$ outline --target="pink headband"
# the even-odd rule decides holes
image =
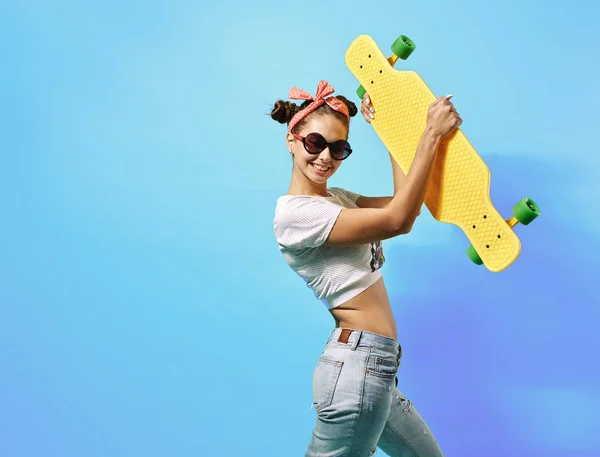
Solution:
[[[347,107],[343,102],[332,96],[330,97],[326,97],[335,91],[333,87],[328,82],[321,80],[317,88],[316,96],[314,97],[306,92],[296,87],[292,87],[289,92],[288,98],[295,100],[313,100],[313,102],[296,114],[289,122],[288,132],[290,132],[300,120],[312,112],[325,103],[326,103],[333,109],[344,114],[349,120],[349,115]]]

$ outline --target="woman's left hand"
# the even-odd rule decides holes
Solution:
[[[368,123],[371,123],[372,119],[374,118],[375,110],[368,95],[368,93],[366,93],[363,98],[362,102],[361,103],[361,112]]]

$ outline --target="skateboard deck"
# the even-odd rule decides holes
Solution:
[[[520,254],[521,242],[511,227],[517,223],[516,218],[506,221],[492,204],[490,196],[490,170],[459,128],[443,140],[439,147],[438,153],[424,203],[437,221],[457,225],[466,235],[485,266],[492,272],[502,271],[512,264]],[[408,173],[420,139],[425,128],[429,107],[437,98],[415,71],[403,71],[393,68],[396,57],[387,58],[369,35],[361,35],[351,43],[345,55],[346,64],[368,94],[377,113],[371,124],[385,146],[404,173]]]

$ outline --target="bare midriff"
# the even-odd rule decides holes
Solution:
[[[383,278],[379,280],[355,297],[330,311],[336,322],[336,327],[363,330],[392,338],[397,340],[397,330],[389,299]]]

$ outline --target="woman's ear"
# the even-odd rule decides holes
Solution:
[[[286,138],[286,145],[288,150],[292,155],[293,153],[293,147],[295,138],[294,137],[291,133],[288,132]]]

